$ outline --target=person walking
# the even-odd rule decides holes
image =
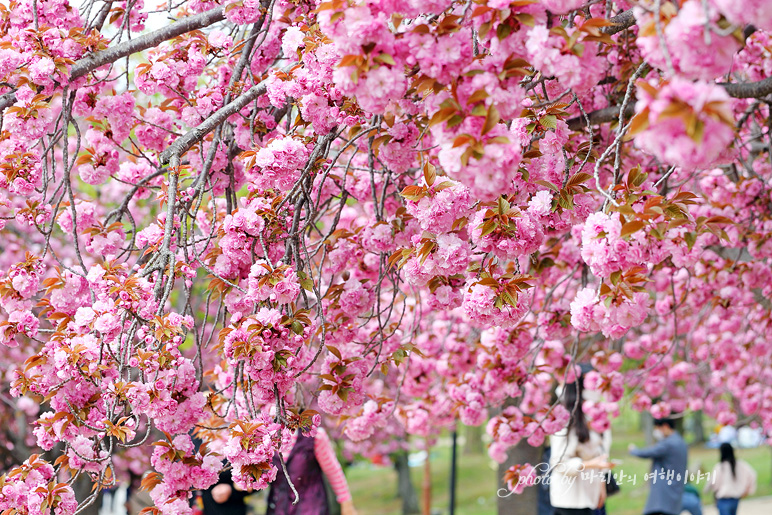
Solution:
[[[630,454],[637,457],[653,459],[650,475],[652,484],[644,511],[644,515],[679,515],[681,511],[687,465],[687,446],[680,434],[675,429],[675,423],[671,418],[654,419],[654,437],[657,441],[654,445],[640,449],[631,443],[629,450]]]
[[[562,392],[563,405],[570,411],[571,417],[566,428],[550,437],[551,456],[549,461],[551,470],[550,485],[550,503],[554,509],[554,515],[592,515],[594,509],[605,505],[606,485],[602,478],[602,471],[613,467],[603,452],[609,445],[604,446],[604,439],[611,438],[608,430],[602,435],[590,429],[587,425],[582,407],[584,378],[582,374],[574,383],[566,384]]]
[[[706,493],[710,492],[714,493],[716,500],[716,505],[720,515],[736,515],[740,499],[755,493],[757,476],[753,468],[745,461],[736,459],[732,445],[725,442],[720,445],[720,462],[713,468],[711,480],[707,484],[705,488]]]
[[[687,483],[684,488],[684,492],[682,496],[682,511],[686,511],[691,515],[702,515],[702,508],[700,494],[698,489],[690,483]]]
[[[323,481],[323,475],[326,477],[341,507],[341,515],[356,515],[352,500],[344,474],[326,432],[320,426],[315,437],[305,436],[300,432],[296,432],[289,448],[282,452],[287,471],[299,498],[297,504],[293,504],[295,494],[289,484],[278,455],[274,455],[274,465],[280,470],[272,483],[269,491],[267,515],[328,515],[329,511],[327,496]]]

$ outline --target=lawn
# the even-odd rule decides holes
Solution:
[[[630,442],[642,447],[645,443],[644,436],[638,429],[636,415],[626,414],[614,423],[611,457],[624,462],[616,468],[638,478],[636,485],[625,483],[621,484],[621,492],[608,500],[608,513],[616,515],[637,515],[641,513],[646,499],[648,488],[642,477],[649,469],[650,461],[636,458],[628,455],[627,449]],[[459,451],[456,511],[457,515],[494,515],[496,511],[497,466],[486,454],[478,455],[464,454]],[[362,515],[396,515],[401,513],[401,501],[396,495],[396,473],[393,469],[361,463],[347,469],[347,475],[358,512]],[[434,513],[447,513],[449,497],[450,438],[442,438],[431,454],[432,494],[432,507]],[[763,448],[738,450],[737,455],[751,464],[758,473],[758,483],[757,496],[772,495],[772,454],[769,448]],[[701,463],[703,470],[710,471],[718,460],[718,451],[698,445],[690,447],[689,464],[691,469]],[[423,466],[411,469],[413,483],[420,498],[423,473]],[[712,503],[712,499],[703,498],[703,502]],[[701,489],[704,483],[696,486]]]

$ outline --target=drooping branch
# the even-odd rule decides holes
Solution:
[[[114,47],[92,54],[77,61],[71,70],[69,80],[71,81],[83,76],[100,67],[132,54],[154,47],[163,42],[191,31],[203,28],[223,20],[224,16],[224,10],[221,6],[208,11],[184,18],[157,30],[119,44]],[[16,102],[16,96],[14,91],[0,96],[0,112]]]

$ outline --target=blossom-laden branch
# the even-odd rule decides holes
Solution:
[[[243,491],[265,489],[285,467],[277,460],[296,431],[311,434],[323,425],[353,453],[367,458],[400,449],[411,435],[431,439],[458,422],[487,426],[491,457],[503,463],[510,448],[525,439],[533,447],[564,428],[581,408],[592,431],[605,432],[624,398],[636,409],[667,417],[698,409],[726,424],[751,418],[772,432],[772,361],[772,304],[764,301],[772,274],[771,138],[769,109],[768,2],[716,0],[651,3],[613,16],[613,3],[570,0],[528,2],[368,3],[228,0],[218,7],[190,1],[166,8],[172,24],[145,30],[150,15],[140,0],[85,5],[82,15],[53,0],[0,7],[0,82],[5,90],[0,135],[0,378],[0,418],[12,414],[21,434],[0,433],[0,443],[24,442],[30,452],[3,455],[8,473],[0,479],[0,510],[79,512],[130,468],[152,471],[142,480],[160,515],[189,513],[189,492],[210,487],[225,468]],[[600,400],[569,405],[551,402],[557,381],[575,381],[579,362],[593,365],[583,382]],[[88,477],[98,484],[91,495],[77,499],[71,482]],[[128,71],[122,62],[139,51],[144,59]],[[513,485],[527,466],[506,473]]]
[[[122,58],[157,46],[163,42],[192,31],[210,26],[225,19],[223,7],[217,7],[208,11],[191,16],[183,18],[157,30],[123,42],[111,48],[96,52],[86,57],[79,59],[72,67],[69,74],[69,81],[73,81],[90,73],[105,65],[114,63]],[[12,91],[0,96],[0,111],[15,103],[17,99],[16,92]]]

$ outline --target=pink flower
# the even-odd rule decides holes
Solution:
[[[718,13],[712,7],[707,14],[700,0],[690,0],[683,3],[675,17],[669,20],[664,27],[664,37],[672,65],[679,76],[689,79],[696,79],[710,81],[717,77],[730,73],[734,53],[741,47],[732,35],[721,35],[712,30],[710,36],[710,44],[705,39],[706,21],[715,24],[718,19]],[[659,37],[654,33],[650,35],[638,37],[637,43],[646,61],[660,69],[667,71],[667,60]],[[654,20],[653,15],[640,9],[635,10],[639,26],[653,28]]]
[[[734,137],[728,94],[720,86],[701,82],[692,83],[679,78],[674,78],[669,82],[664,84],[654,95],[650,94],[649,89],[639,88],[639,99],[636,105],[636,112],[648,118],[648,127],[635,136],[635,144],[643,150],[653,154],[664,163],[695,169],[708,167],[718,159]],[[687,121],[691,117],[697,117],[691,126],[692,133],[687,132]],[[675,117],[666,111],[681,105]]]
[[[711,3],[717,7],[730,21],[736,25],[741,26],[752,24],[763,30],[772,30],[772,6],[765,0],[745,0],[742,2],[737,2],[733,0],[711,0]]]

